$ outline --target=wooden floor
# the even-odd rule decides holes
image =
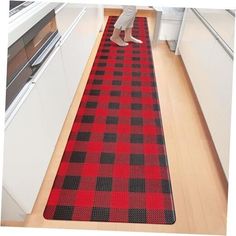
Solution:
[[[60,136],[54,153],[32,213],[27,218],[24,224],[27,227],[45,227],[87,229],[123,230],[132,231],[141,231],[164,232],[187,233],[226,234],[227,185],[223,176],[217,163],[217,158],[203,120],[187,75],[184,68],[180,57],[169,51],[167,44],[163,42],[158,43],[153,50],[153,54],[160,101],[168,158],[177,221],[172,225],[131,224],[127,223],[110,223],[59,221],[47,220],[43,219],[43,212],[57,171],[76,112],[78,106],[100,41],[102,33],[100,33],[93,51],[91,55],[75,97]],[[152,14],[148,13],[148,20],[150,31],[154,28]]]

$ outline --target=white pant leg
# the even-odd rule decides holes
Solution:
[[[133,27],[133,23],[135,19],[136,13],[137,11],[136,6],[123,6],[123,11],[121,15],[119,17],[114,25],[114,27],[118,29],[125,30],[127,28],[131,28]]]

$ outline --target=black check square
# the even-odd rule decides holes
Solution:
[[[120,105],[121,104],[117,103],[110,102],[108,106],[110,110],[111,109],[119,109]]]
[[[156,118],[155,120],[155,124],[160,127],[162,125],[161,122],[160,118]]]
[[[105,208],[93,207],[92,211],[91,220],[92,221],[109,221],[109,216],[110,210],[109,208]]]
[[[140,91],[132,91],[131,94],[132,97],[138,97],[138,98],[142,97],[142,92]]]
[[[73,215],[74,207],[72,206],[66,206],[58,205],[55,210],[53,219],[60,220],[71,220]]]
[[[100,94],[100,90],[90,90],[89,95],[94,96],[99,96]]]
[[[121,95],[121,91],[115,90],[114,90],[110,92],[110,95],[113,96],[120,96]]]
[[[109,49],[102,49],[103,54],[104,53],[108,53],[109,51]]]
[[[95,79],[93,82],[93,84],[97,85],[101,85],[103,82],[103,80],[101,80]]]
[[[122,82],[119,80],[113,80],[112,83],[112,85],[119,85],[117,86],[121,85]]]
[[[105,60],[108,59],[108,56],[100,56],[100,60],[101,59]],[[105,46],[105,45],[104,44],[104,46]]]
[[[130,165],[144,165],[144,154],[130,154]]]
[[[140,58],[138,57],[132,57],[132,60],[135,61],[140,61]]]
[[[140,126],[144,125],[143,124],[143,118],[141,117],[131,117],[131,125]]]
[[[107,65],[107,63],[98,63],[98,66],[101,67],[106,67]]]
[[[132,76],[135,77],[140,77],[141,76],[141,72],[132,72]]]
[[[167,165],[167,160],[165,159],[167,159],[165,155],[159,155],[159,165],[162,167],[166,167]]]
[[[151,78],[155,78],[155,73],[153,72],[151,72],[150,75]]]
[[[173,224],[175,221],[175,215],[174,211],[170,210],[165,210],[164,212],[165,216],[165,220],[166,224]]]
[[[118,124],[118,117],[114,116],[108,116],[106,119],[106,124]]]
[[[78,141],[89,141],[91,134],[90,132],[79,132],[76,138]]]
[[[115,66],[116,67],[120,68],[124,66],[123,65],[122,63],[116,63]]]
[[[105,73],[105,71],[96,71],[95,74],[98,75],[104,75]]]
[[[116,51],[118,52],[116,53],[120,53],[123,54],[125,52],[122,48],[122,51],[121,49]]]
[[[131,82],[131,85],[134,86],[141,86],[141,81],[137,81],[135,80]]]
[[[114,71],[113,74],[115,76],[122,76],[123,74],[123,72],[119,71]]]
[[[119,60],[123,60],[124,58],[124,56],[117,56],[116,59]]]
[[[160,144],[164,144],[164,137],[161,135],[157,135],[157,143]]]
[[[113,164],[115,159],[115,154],[113,153],[106,153],[102,152],[100,158],[100,163],[103,164]]]
[[[134,110],[142,110],[143,105],[139,103],[132,103],[131,105],[131,109]]]
[[[104,133],[103,141],[106,142],[116,142],[117,138],[117,137],[116,133]]]
[[[129,179],[129,191],[132,192],[145,192],[145,179],[137,178],[131,178],[133,179]]]
[[[153,108],[155,111],[159,111],[160,109],[160,108],[159,104],[153,104]]]
[[[171,192],[170,183],[168,180],[161,180],[162,192],[165,193],[170,193]]]
[[[145,209],[129,209],[128,216],[129,223],[145,223],[147,222],[146,211]]]
[[[93,123],[94,121],[94,116],[88,115],[84,115],[82,118],[82,123]]]
[[[86,108],[96,108],[97,106],[97,102],[87,102],[86,104]]]
[[[138,44],[133,44],[134,49],[135,48],[139,48],[141,46]]]
[[[157,85],[155,81],[153,81],[149,84],[153,87],[156,87]]]
[[[131,134],[130,138],[130,142],[133,143],[143,143],[143,135],[141,134]]]
[[[132,103],[131,105],[131,109],[134,110],[141,110],[142,108],[142,104],[136,103]]]
[[[70,158],[70,162],[80,163],[84,163],[86,156],[86,152],[81,152],[76,151],[72,152],[72,154]]]
[[[153,92],[152,95],[153,98],[158,99],[158,94],[155,92]]]
[[[112,189],[112,178],[110,177],[99,177],[97,178],[96,187],[96,191],[111,191]]]
[[[65,176],[63,184],[63,187],[61,188],[66,189],[71,189],[75,190],[79,188],[80,180],[81,179],[80,176]]]
[[[142,66],[139,64],[132,64],[132,68],[140,68]]]

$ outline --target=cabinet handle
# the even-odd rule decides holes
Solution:
[[[34,71],[37,68],[39,68],[49,55],[50,53],[56,45],[59,40],[61,36],[60,36],[58,32],[55,37],[54,35],[54,38],[48,45],[44,50],[32,64],[31,67],[33,67]]]
[[[191,9],[192,11],[208,30],[217,41],[222,47],[225,51],[230,57],[233,61],[234,57],[234,55],[233,51],[228,45],[220,36],[215,30],[208,22],[197,10],[198,9],[192,8]]]
[[[62,36],[60,44],[62,45],[66,40],[74,29],[78,23],[84,15],[86,13],[87,9],[88,8],[84,7],[77,17],[75,19],[71,25],[70,25],[68,29]]]

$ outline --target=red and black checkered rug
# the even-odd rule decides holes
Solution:
[[[133,35],[144,41],[142,45],[131,43],[126,47],[118,47],[109,40],[113,30],[113,26],[117,17],[111,16],[108,20],[82,99],[55,179],[44,213],[45,219],[62,220],[120,222],[166,224],[173,224],[175,220],[175,215],[162,126],[152,55],[146,17],[137,17],[134,24]]]

